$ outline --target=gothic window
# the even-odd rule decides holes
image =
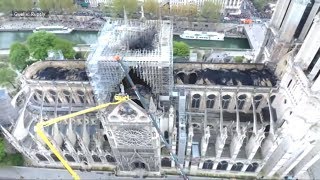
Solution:
[[[223,161],[219,162],[219,163],[217,167],[217,170],[226,170],[228,166],[228,162],[224,161]]]
[[[289,88],[292,82],[292,79],[291,79],[288,84],[287,87],[288,88]]]
[[[246,172],[255,172],[259,165],[257,164],[259,163],[253,163],[251,164],[247,167]]]
[[[254,101],[253,102],[255,103],[255,107],[257,110],[263,97],[262,95],[258,95],[253,97],[254,99]],[[251,104],[250,110],[253,110],[253,106]]]
[[[55,103],[56,100],[56,97],[57,93],[55,91],[51,90],[48,91],[51,96],[51,97]]]
[[[206,160],[203,164],[202,170],[203,169],[212,169],[213,167],[213,161],[211,160]]]
[[[243,163],[237,162],[239,163],[234,164],[231,169],[231,171],[241,171],[243,167]]]
[[[206,108],[213,108],[214,107],[215,99],[215,95],[211,94],[212,95],[207,96]]]
[[[243,94],[239,96],[238,99],[238,109],[241,110],[242,110],[244,105],[246,101],[246,97],[248,97],[244,94]]]
[[[151,139],[152,135],[150,131],[145,129],[140,128],[128,127],[121,127],[123,128],[119,128],[113,132],[116,137],[117,144],[123,146],[144,147],[150,147],[151,145]]]
[[[198,129],[200,128],[199,124],[195,124],[197,123],[193,124],[192,123],[193,128]]]
[[[109,155],[107,155],[106,158],[108,162],[112,163],[116,162],[114,158],[115,157],[113,157]]]
[[[60,161],[55,154],[52,154],[50,155],[55,162],[59,162]]]
[[[81,155],[79,155],[79,157],[80,161],[85,162],[87,162],[87,160],[85,156]]]
[[[79,99],[81,103],[85,103],[84,97],[83,96],[79,96]]]
[[[222,98],[222,108],[224,109],[228,109],[228,107],[230,103],[231,96],[229,95],[224,95]]]
[[[100,158],[96,155],[93,155],[92,157],[95,163],[96,162],[102,162]]]
[[[71,155],[67,154],[66,153],[65,158],[70,162],[75,162],[75,160]]]
[[[165,131],[164,133],[164,137],[167,142],[168,144],[169,142],[169,135],[168,131]]]
[[[198,94],[196,94],[192,96],[192,102],[191,107],[194,108],[199,108],[200,106],[200,100],[201,96]]]
[[[274,95],[273,94],[270,98],[270,101],[269,101],[272,106],[272,104],[276,96]]]
[[[145,169],[146,167],[144,163],[138,160],[136,162],[135,160],[132,164],[133,169]]]
[[[161,166],[164,167],[171,167],[171,160],[168,158],[162,158],[161,162]]]
[[[36,157],[41,161],[48,161],[48,159],[44,156],[40,154],[36,154]]]

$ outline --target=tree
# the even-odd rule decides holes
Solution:
[[[159,13],[160,4],[159,3],[157,0],[145,0],[143,5],[144,9],[145,12],[148,13],[154,14],[158,15]]]
[[[173,56],[179,56],[184,57],[189,56],[190,50],[190,48],[186,43],[182,42],[178,42],[174,41],[173,44]]]
[[[0,138],[0,161],[6,156],[5,147],[4,139],[2,138]]]
[[[10,49],[9,60],[10,64],[11,64],[17,69],[21,71],[22,70],[27,66],[27,62],[26,62],[29,58],[30,56],[28,48],[23,44],[19,43],[15,43],[11,45]]]
[[[243,56],[236,56],[233,58],[236,63],[242,63],[244,61],[245,57]]]
[[[42,10],[47,10],[48,11],[53,9],[54,7],[54,1],[50,0],[39,0],[39,6],[41,9]]]
[[[7,12],[9,12],[13,10],[25,10],[23,11],[31,10],[33,6],[33,0],[0,0],[0,11]]]
[[[265,5],[266,7],[269,1],[267,0],[253,0],[253,3],[255,7],[256,8],[260,11],[263,11],[265,7]]]
[[[22,166],[24,162],[23,156],[22,155],[18,153],[14,154],[7,154],[5,151],[5,143],[3,138],[0,138],[0,166]]]
[[[209,0],[205,1],[201,10],[201,16],[203,16],[205,18],[212,20],[216,20],[220,19],[221,10],[222,6],[221,4],[214,1],[210,1]]]
[[[32,57],[38,60],[44,60],[47,56],[48,50],[49,50],[53,49],[54,45],[54,42],[57,37],[53,34],[42,31],[42,32],[33,33],[32,35],[28,37],[27,42],[27,44],[29,48],[30,53]]]
[[[130,16],[134,13],[137,12],[138,5],[138,1],[136,0],[112,0],[113,10],[113,14],[117,16],[122,15],[123,15],[125,9],[128,16]]]
[[[28,37],[27,42],[31,56],[37,60],[43,60],[47,58],[48,54],[48,50],[61,50],[65,58],[74,58],[75,54],[75,52],[73,49],[73,44],[70,42],[66,40],[59,38],[55,35],[54,34],[42,31],[42,32],[33,33],[32,35]]]
[[[15,72],[7,67],[8,68],[0,68],[0,86],[4,86],[4,87],[10,84],[11,85],[15,88],[14,81],[15,83],[16,74]],[[1,151],[0,153],[0,159],[1,157]],[[0,148],[1,150],[1,146]]]
[[[57,50],[61,50],[65,58],[69,59],[73,59],[75,57],[76,53],[73,48],[73,44],[70,42],[66,40],[60,38],[56,38],[54,42],[54,46],[53,49]]]

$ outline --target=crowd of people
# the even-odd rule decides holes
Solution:
[[[0,30],[23,30],[23,29],[27,30],[31,30],[37,28],[35,27],[44,26],[52,26],[52,25],[69,27],[70,28],[74,28],[78,30],[100,30],[105,21],[102,19],[93,17],[93,18],[83,21],[81,21],[73,19],[63,19],[65,20],[59,19],[44,19],[38,20],[34,19],[26,20],[16,20],[10,19],[6,20],[1,23],[0,24]]]

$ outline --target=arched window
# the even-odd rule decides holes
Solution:
[[[114,158],[115,157],[113,157],[109,155],[107,155],[106,158],[108,162],[112,163],[116,162]]]
[[[211,94],[212,95],[207,96],[206,108],[213,108],[214,107],[215,99],[215,95]]]
[[[52,154],[50,155],[55,162],[59,162],[60,161],[55,154]]]
[[[213,161],[211,160],[206,160],[203,164],[202,170],[203,169],[212,169],[213,167]]]
[[[255,172],[256,170],[259,166],[259,164],[257,163],[253,163],[251,164],[247,167],[246,172]]]
[[[234,164],[231,169],[231,171],[241,171],[243,167],[243,163],[237,162],[239,163]]]
[[[258,95],[253,97],[254,99],[255,107],[257,110],[263,97],[262,95]],[[253,110],[253,106],[251,104],[250,110]]]
[[[48,91],[51,96],[51,97],[55,103],[56,99],[57,95],[56,97],[57,93],[55,91],[51,90]]]
[[[200,106],[200,100],[201,96],[198,94],[196,94],[192,96],[192,102],[191,107],[194,108],[199,108]]]
[[[96,155],[92,155],[92,157],[95,163],[96,162],[102,162],[100,158]]]
[[[87,162],[87,158],[85,157],[83,156],[85,155],[79,155],[79,157],[80,161],[85,162]]]
[[[168,144],[169,142],[169,135],[168,131],[165,131],[164,133],[164,137],[167,142]]]
[[[242,110],[244,105],[246,101],[246,97],[248,97],[244,94],[243,94],[239,96],[237,101],[238,103],[238,109],[241,110]]]
[[[135,160],[132,164],[133,169],[145,169],[146,167],[144,163],[138,160],[136,162]]]
[[[272,104],[276,96],[274,95],[273,94],[270,98],[270,101],[269,101],[272,106]]]
[[[229,95],[224,95],[222,98],[222,108],[224,109],[228,109],[229,104],[230,102],[231,96]]]
[[[75,162],[75,160],[71,155],[67,154],[66,153],[65,158],[70,162]]]
[[[48,161],[48,159],[44,156],[40,154],[36,154],[36,157],[41,161]]]
[[[171,160],[168,158],[162,158],[161,162],[161,166],[164,167],[171,167]]]
[[[226,170],[228,166],[228,162],[224,161],[223,161],[219,162],[219,163],[217,167],[217,170]]]

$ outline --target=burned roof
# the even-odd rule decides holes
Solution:
[[[178,63],[174,65],[174,76],[176,84],[184,84],[207,85],[213,85],[236,86],[251,86],[272,87],[276,85],[277,80],[273,73],[266,67],[262,64],[210,64],[200,64],[182,63]]]
[[[85,67],[85,61],[64,61],[66,60],[60,61],[56,60],[54,61],[45,61],[37,62],[33,64],[26,69],[24,74],[27,80],[28,79],[42,80],[49,81],[88,81],[88,78]]]
[[[39,70],[32,78],[34,79],[45,80],[57,80],[76,81],[88,81],[88,78],[85,69],[76,68],[72,69],[68,69],[60,67],[47,67],[47,68]]]

